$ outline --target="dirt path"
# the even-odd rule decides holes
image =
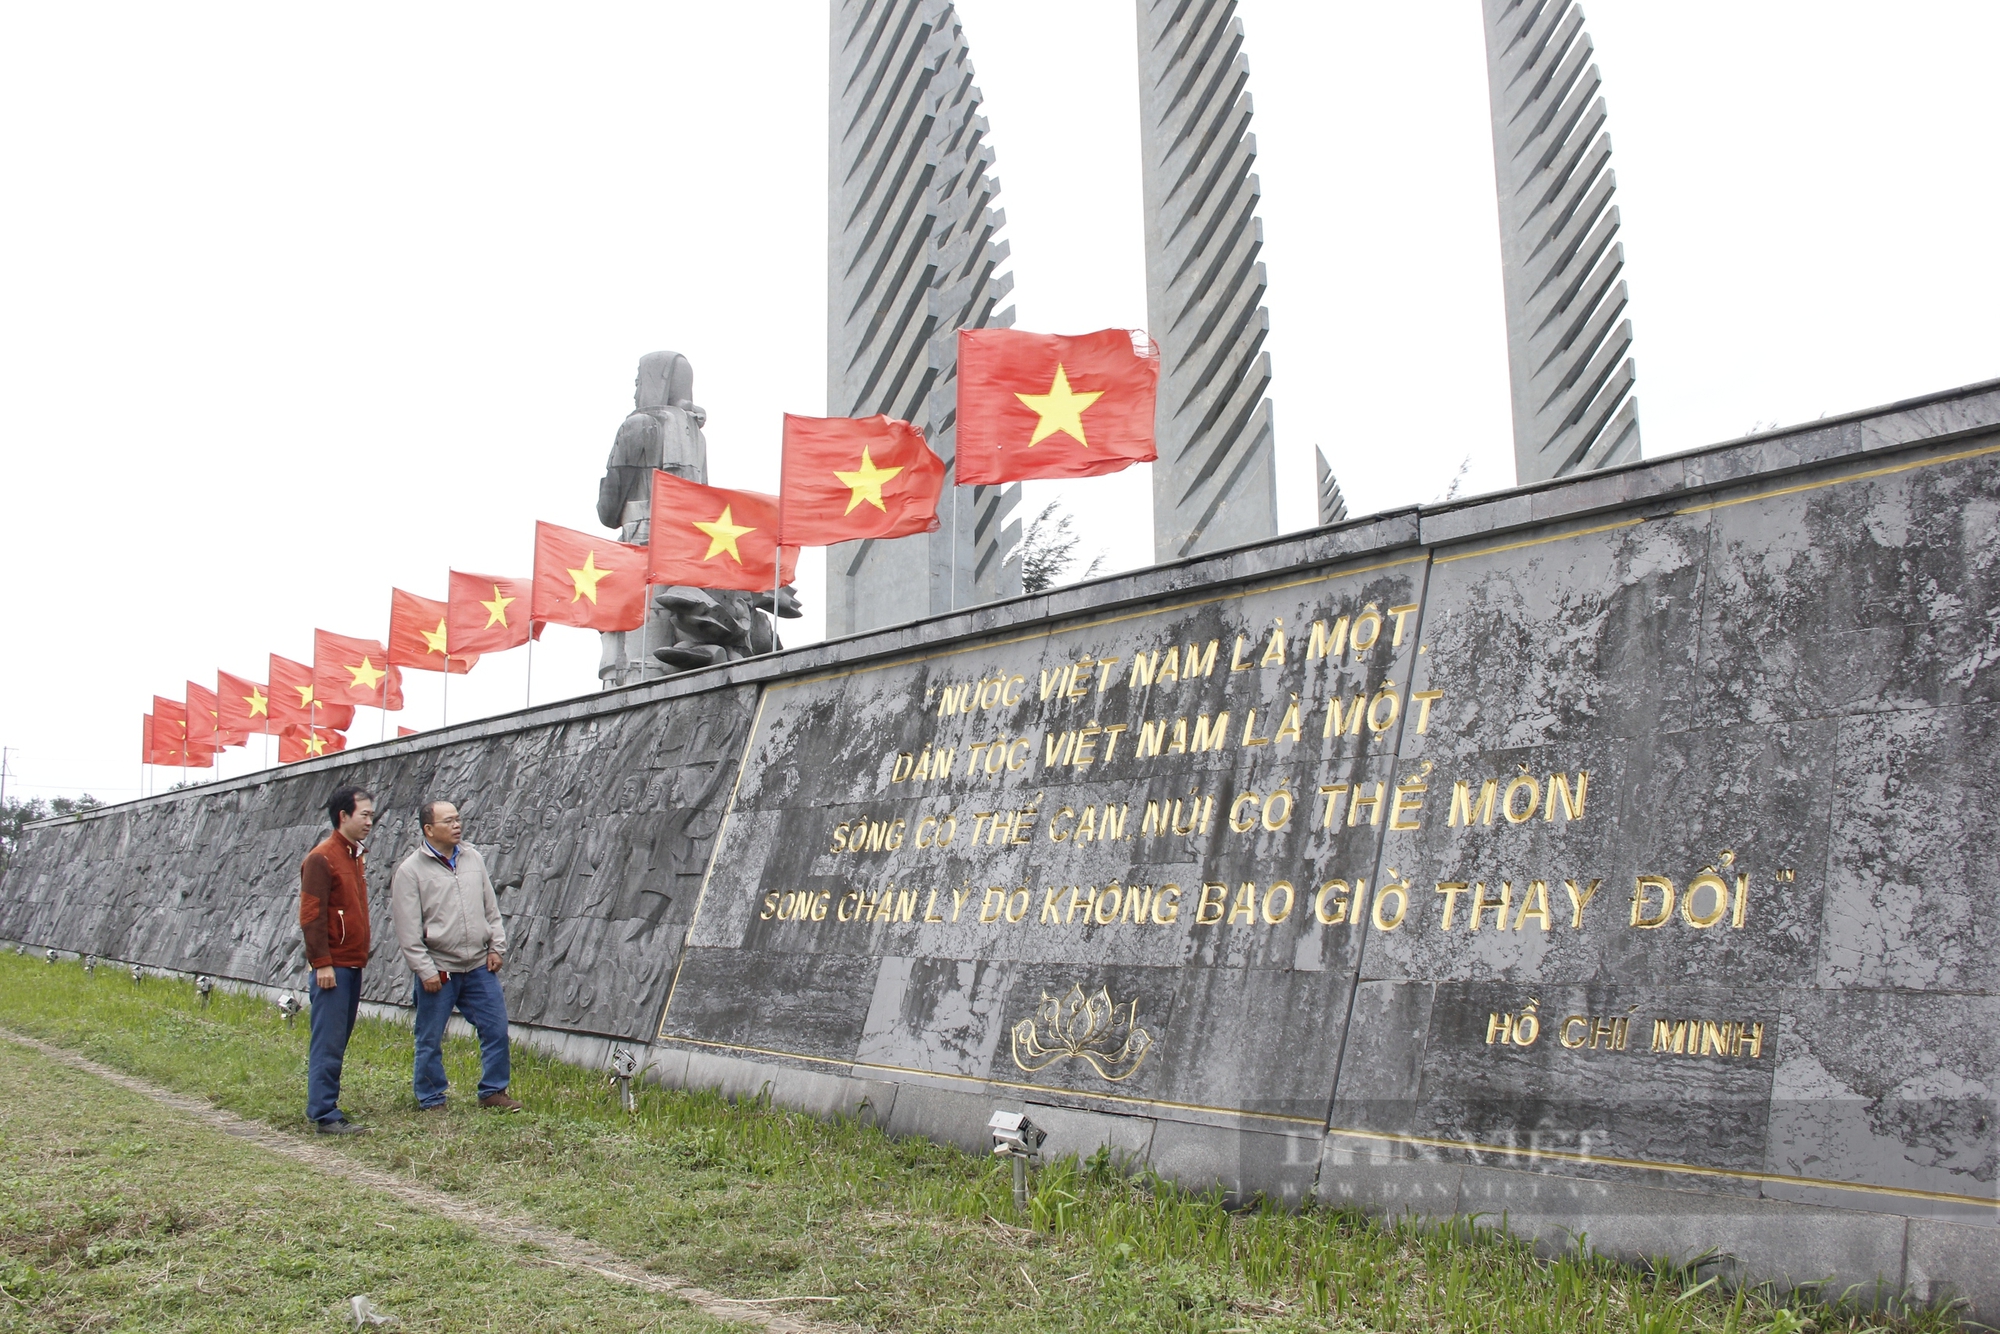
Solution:
[[[550,1265],[584,1271],[615,1282],[676,1297],[717,1318],[784,1334],[833,1334],[837,1327],[800,1320],[770,1307],[802,1300],[794,1297],[767,1302],[732,1300],[668,1276],[653,1274],[588,1241],[516,1216],[483,1208],[357,1162],[332,1147],[321,1145],[113,1069],[66,1050],[0,1027],[0,1038],[33,1050],[62,1065],[102,1078],[196,1121],[331,1175],[384,1192],[429,1213],[438,1214],[473,1228],[490,1240],[516,1242],[540,1248],[527,1258]]]

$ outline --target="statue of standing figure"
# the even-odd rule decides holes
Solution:
[[[601,633],[600,680],[607,689],[783,647],[764,611],[792,618],[801,614],[794,588],[786,585],[778,594],[675,587],[661,589],[654,595],[647,624],[640,630]],[[650,536],[652,474],[656,468],[707,485],[706,411],[692,401],[693,371],[687,357],[672,351],[647,353],[640,361],[635,386],[635,409],[618,428],[598,495],[598,517],[605,526],[618,528],[620,541],[645,546]]]

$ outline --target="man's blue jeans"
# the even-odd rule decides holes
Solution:
[[[333,967],[336,984],[332,989],[320,989],[315,979],[310,985],[310,1038],[307,1115],[310,1121],[319,1122],[343,1119],[338,1103],[345,1050],[358,1012],[362,969],[357,967]]]
[[[508,1024],[499,977],[482,965],[466,972],[455,972],[443,977],[437,993],[426,992],[420,975],[413,973],[415,1011],[415,1045],[413,1086],[417,1102],[426,1108],[444,1103],[448,1085],[441,1050],[446,1023],[455,1007],[479,1034],[483,1070],[477,1093],[481,1099],[506,1090],[510,1083]]]

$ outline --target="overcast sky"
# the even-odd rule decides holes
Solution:
[[[0,11],[0,555],[0,726],[12,793],[134,795],[141,713],[221,668],[262,679],[267,652],[310,660],[312,629],[383,636],[392,585],[441,598],[448,568],[526,575],[534,519],[592,529],[595,488],[641,353],[671,347],[693,359],[716,483],[775,490],[780,414],[824,412],[825,5],[648,2],[581,6],[12,5]],[[1587,7],[1609,106],[1648,456],[2000,375],[2000,141],[1990,90],[2000,49],[2000,5],[1600,0]],[[1283,523],[1309,525],[1313,444],[1325,447],[1357,513],[1438,497],[1464,463],[1470,490],[1511,485],[1511,444],[1483,52],[1476,0],[1396,6],[1242,0],[1256,111]],[[1145,324],[1132,5],[1124,0],[966,0],[960,5],[993,130],[1020,327],[1064,333]],[[1112,478],[1029,486],[1028,511],[1059,497],[1114,570],[1144,564],[1151,549],[1145,469]],[[595,690],[596,635],[553,627],[534,653],[535,701]],[[515,650],[452,682],[454,720],[521,706],[528,664]],[[436,726],[439,677],[411,672],[405,725]],[[799,580],[810,614],[787,637],[818,638],[822,564],[809,552]],[[262,765],[256,744],[224,759],[226,775]]]

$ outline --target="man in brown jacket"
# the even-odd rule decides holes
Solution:
[[[334,829],[302,861],[299,915],[309,965],[316,971],[312,992],[307,1114],[320,1134],[354,1134],[362,1130],[339,1109],[338,1102],[344,1054],[358,1011],[362,973],[371,949],[363,843],[373,826],[373,795],[358,787],[344,786],[334,791],[326,806]]]

